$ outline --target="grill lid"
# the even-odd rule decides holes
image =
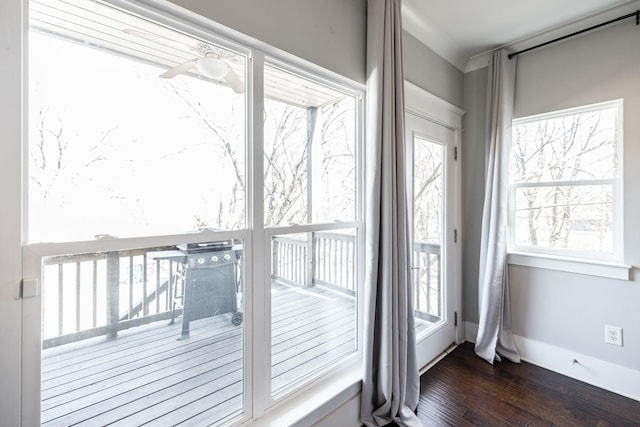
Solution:
[[[207,242],[195,243],[189,243],[178,245],[178,249],[187,254],[193,253],[208,252],[213,252],[218,251],[229,250],[232,248],[233,244],[231,240],[226,240],[224,241]]]

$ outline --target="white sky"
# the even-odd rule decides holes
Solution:
[[[63,158],[64,171],[56,180],[54,192],[45,200],[30,186],[30,241],[90,239],[96,234],[110,234],[120,236],[187,231],[195,226],[194,212],[215,217],[221,201],[225,202],[230,195],[231,170],[216,146],[214,134],[172,90],[173,85],[197,102],[201,111],[229,132],[240,159],[244,159],[244,96],[235,94],[228,88],[185,76],[168,80],[157,78],[162,69],[32,32],[30,36],[30,138],[32,154],[38,138],[38,112],[42,107],[48,110],[46,127],[55,132],[62,128],[62,140],[69,143]],[[50,147],[46,155],[49,168],[46,179],[53,180],[53,169],[57,153],[54,139],[50,137],[46,140]],[[91,150],[109,129],[114,129],[105,140],[106,146]],[[83,166],[100,154],[107,159],[87,167]],[[39,172],[32,168],[30,174],[37,177]]]

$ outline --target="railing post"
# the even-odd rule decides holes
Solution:
[[[315,248],[316,232],[307,233],[306,252],[306,260],[305,271],[306,275],[304,285],[306,287],[311,287],[314,285],[315,267]]]
[[[111,339],[117,337],[117,328],[119,320],[119,256],[117,252],[109,252],[106,259],[107,265],[107,287],[106,298],[107,308],[106,312],[107,316],[107,338]]]

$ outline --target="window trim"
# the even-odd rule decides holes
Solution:
[[[517,252],[512,251],[508,253],[508,264],[511,265],[567,272],[616,279],[626,281],[630,280],[630,271],[632,267],[629,265],[619,263],[573,258],[547,254],[540,254]]]
[[[261,298],[254,297],[254,335],[265,337],[260,339],[261,347],[254,352],[254,378],[260,378],[263,388],[254,380],[254,412],[251,420],[269,420],[276,417],[279,408],[306,405],[307,391],[319,384],[333,391],[347,389],[342,373],[346,367],[362,363],[362,328],[356,326],[356,350],[341,360],[332,362],[296,381],[274,395],[271,386],[271,297],[269,293],[271,278],[271,237],[286,234],[339,230],[349,228],[356,230],[356,287],[358,297],[356,301],[356,325],[362,325],[364,314],[364,237],[365,233],[363,205],[364,163],[364,118],[363,102],[365,95],[365,87],[298,58],[281,55],[276,48],[262,46],[251,49],[253,53],[250,68],[263,79],[253,83],[262,89],[254,94],[253,105],[256,115],[253,123],[261,123],[264,107],[264,74],[267,66],[274,67],[355,98],[354,151],[356,155],[355,170],[355,210],[353,219],[330,222],[310,222],[286,225],[265,225],[264,220],[264,175],[255,171],[264,170],[264,129],[259,125],[251,145],[253,165],[248,166],[254,176],[252,181],[254,194],[252,201],[256,208],[252,210],[254,216],[252,225],[255,247],[261,253],[253,257],[258,266],[254,272],[254,296],[260,294]],[[348,377],[349,384],[362,381],[361,374],[356,378]],[[258,271],[263,272],[262,277],[255,277]]]
[[[521,124],[542,121],[580,113],[599,111],[606,108],[616,108],[617,124],[615,145],[618,158],[618,169],[616,177],[598,180],[554,181],[548,181],[537,183],[514,183],[509,175],[508,192],[508,240],[507,249],[510,264],[589,274],[599,276],[617,278],[628,280],[629,274],[622,271],[614,271],[619,267],[627,271],[630,267],[623,264],[624,256],[623,238],[624,220],[624,178],[624,143],[623,139],[624,129],[624,99],[618,99],[518,118],[512,121],[512,127]],[[567,250],[544,247],[523,246],[515,244],[515,229],[512,225],[514,220],[515,210],[515,189],[526,187],[547,187],[568,185],[579,186],[611,184],[613,188],[612,217],[612,253],[598,253],[576,250]],[[602,266],[607,268],[593,268],[589,266]],[[508,161],[511,163],[511,153]]]

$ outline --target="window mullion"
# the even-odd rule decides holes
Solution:
[[[586,180],[564,181],[538,182],[519,182],[511,184],[516,188],[521,188],[544,187],[555,187],[578,186],[585,186],[592,185],[590,186],[601,185],[614,185],[617,181],[614,179],[603,179],[597,180]]]
[[[264,131],[263,127],[264,103],[264,55],[253,50],[249,63],[248,78],[249,85],[248,114],[249,139],[247,172],[249,185],[249,222],[253,231],[253,263],[252,270],[253,276],[252,291],[249,296],[252,300],[252,333],[250,334],[252,353],[247,362],[251,364],[250,374],[252,378],[247,378],[245,396],[252,396],[252,417],[256,418],[262,415],[268,405],[269,397],[270,335],[270,299],[267,291],[269,287],[266,259],[267,242],[264,231],[264,177],[262,172],[264,168]]]

